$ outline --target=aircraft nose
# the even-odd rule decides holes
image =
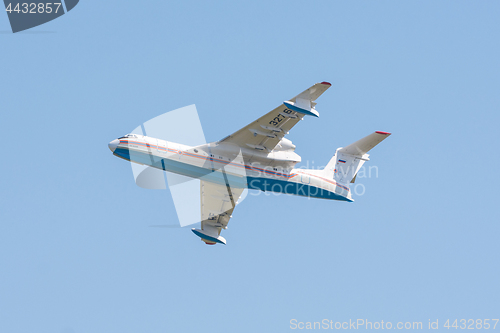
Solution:
[[[119,143],[119,141],[120,140],[116,139],[114,140],[109,143],[108,144],[109,149],[113,152],[115,151]]]

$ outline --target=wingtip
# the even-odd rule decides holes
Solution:
[[[331,86],[331,83],[324,81],[322,82],[321,83],[321,84]]]
[[[387,132],[380,131],[376,131],[376,133],[384,135],[391,135],[391,133]]]

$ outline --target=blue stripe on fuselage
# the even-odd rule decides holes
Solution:
[[[341,195],[331,191],[311,185],[288,181],[289,180],[282,180],[270,178],[256,177],[247,176],[248,184],[248,188],[257,190],[288,194],[315,198],[319,198],[352,202],[353,201]]]
[[[283,179],[267,178],[268,177],[237,176],[225,173],[231,187],[237,187],[246,188],[264,191],[324,199],[346,201],[351,202],[352,200],[334,192],[308,184],[304,184]],[[207,181],[225,185],[225,180],[222,173],[211,169],[212,163],[207,163],[207,168],[196,166],[169,158],[165,158],[139,151],[118,147],[113,154],[121,158],[167,171],[194,178],[200,178]]]

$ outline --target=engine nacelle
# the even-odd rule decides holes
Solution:
[[[296,147],[292,142],[291,140],[284,138],[282,138],[277,145],[273,150],[274,151],[294,151]]]

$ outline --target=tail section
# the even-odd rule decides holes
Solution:
[[[324,171],[325,176],[332,178],[337,182],[344,185],[348,185],[349,183],[353,183],[358,172],[365,162],[369,160],[367,152],[369,151],[382,141],[388,137],[391,133],[377,131],[345,147],[337,149],[335,154],[325,168]]]

